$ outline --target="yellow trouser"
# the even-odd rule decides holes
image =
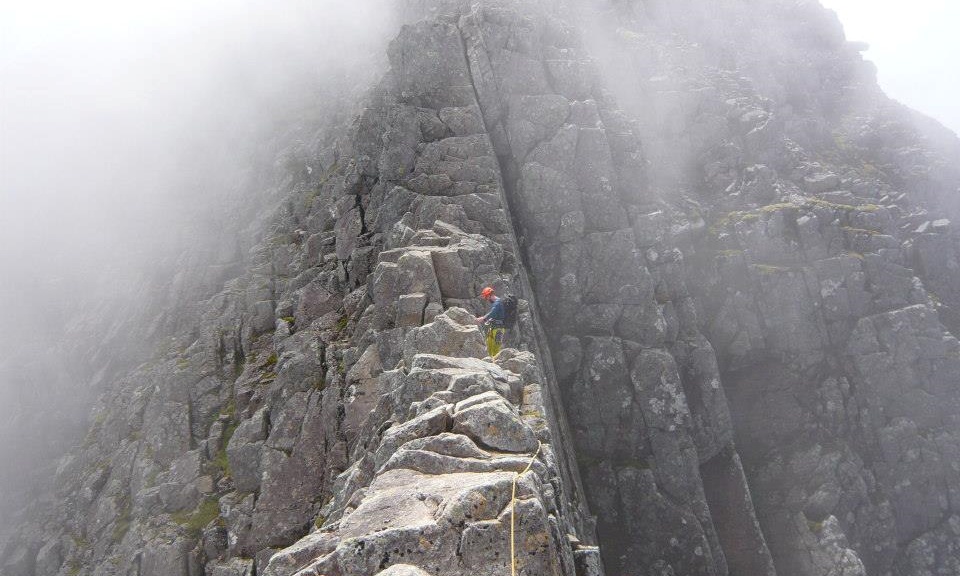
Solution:
[[[493,357],[497,355],[502,348],[505,332],[505,328],[493,327],[488,329],[486,337],[486,344],[489,356]]]

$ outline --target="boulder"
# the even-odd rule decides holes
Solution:
[[[308,326],[312,321],[338,309],[342,302],[342,296],[331,287],[331,277],[326,274],[322,274],[299,291],[299,295],[294,313],[295,325],[299,327]]]
[[[837,175],[829,172],[819,172],[803,178],[804,188],[809,192],[815,194],[835,190],[840,184],[840,180]]]
[[[415,327],[420,326],[423,322],[424,312],[428,301],[426,293],[415,293],[401,295],[398,300],[396,325],[399,327]]]
[[[450,424],[450,406],[444,404],[426,413],[401,424],[388,428],[384,433],[380,445],[376,451],[374,458],[375,465],[380,466],[401,446],[414,439],[433,436],[449,430]]]
[[[473,315],[461,308],[451,308],[434,319],[431,323],[412,330],[406,335],[403,346],[403,357],[406,365],[412,365],[414,357],[419,354],[435,354],[445,356],[483,358],[488,354],[481,333]]]
[[[538,443],[532,431],[520,418],[515,408],[497,393],[490,391],[464,400],[455,405],[452,432],[466,435],[484,446],[508,452],[526,452],[534,450]]]
[[[205,570],[205,574],[212,576],[253,576],[254,572],[254,563],[252,559],[234,558],[224,564],[215,562],[206,565]]]

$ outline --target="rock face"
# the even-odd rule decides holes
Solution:
[[[515,523],[518,574],[578,576],[658,575],[949,576],[960,570],[960,315],[960,245],[951,225],[960,175],[936,157],[947,150],[878,92],[870,71],[827,13],[810,2],[618,2],[609,6],[501,1],[404,2],[408,19],[388,48],[390,67],[349,127],[316,152],[324,167],[299,176],[243,271],[197,305],[197,321],[177,328],[154,358],[113,382],[84,441],[60,461],[51,494],[33,505],[2,552],[5,575],[501,575],[511,569],[511,522]],[[484,308],[476,296],[486,284],[519,296],[521,315],[504,351],[490,359],[473,316]],[[819,39],[784,46],[781,37]]]

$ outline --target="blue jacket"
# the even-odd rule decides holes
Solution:
[[[505,316],[505,311],[501,300],[499,297],[495,297],[494,301],[490,310],[483,318],[486,323],[488,321],[494,324],[502,326],[504,324]]]

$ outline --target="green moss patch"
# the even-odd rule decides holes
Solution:
[[[791,268],[786,267],[769,265],[761,264],[754,264],[750,266],[761,274],[775,274],[787,272],[791,272]]]
[[[171,515],[172,520],[186,529],[194,537],[198,536],[203,529],[216,519],[219,518],[219,504],[217,498],[207,498],[195,510],[188,512],[178,512]]]
[[[883,234],[879,231],[875,230],[843,226],[842,229],[847,232],[853,234],[863,234],[873,236],[879,235]]]
[[[223,476],[228,477],[232,475],[227,455],[226,448],[235,431],[238,426],[236,422],[231,421],[227,426],[224,432],[223,439],[219,448],[213,460],[214,464]]]
[[[131,523],[131,507],[128,499],[124,497],[121,507],[120,513],[114,525],[112,533],[112,540],[115,544],[121,542],[129,530]]]

